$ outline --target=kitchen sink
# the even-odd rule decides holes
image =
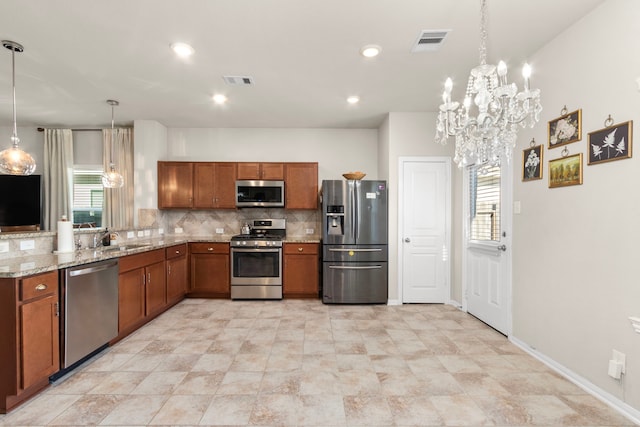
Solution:
[[[105,252],[114,251],[129,251],[138,249],[142,249],[151,247],[151,244],[124,244],[122,245],[118,245],[103,247],[102,246],[101,251]]]

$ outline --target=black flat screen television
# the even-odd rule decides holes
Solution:
[[[0,232],[3,226],[41,225],[42,217],[41,175],[35,175],[23,176],[5,175],[0,174]]]

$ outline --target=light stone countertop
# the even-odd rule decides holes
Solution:
[[[232,237],[225,235],[187,236],[173,235],[160,238],[142,239],[123,243],[117,246],[101,247],[93,249],[87,248],[68,253],[55,253],[40,255],[33,255],[0,260],[0,278],[17,278],[104,260],[121,257],[167,247],[177,244],[193,242],[205,242],[228,243]],[[284,239],[284,243],[320,243],[320,239],[314,238],[293,237]]]

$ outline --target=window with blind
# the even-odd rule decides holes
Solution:
[[[76,224],[90,224],[96,227],[102,227],[103,187],[101,179],[102,168],[98,166],[94,169],[88,168],[74,169],[73,188],[73,222]]]
[[[469,239],[474,241],[487,242],[496,242],[500,241],[500,214],[501,196],[500,192],[501,182],[501,174],[500,167],[481,168],[474,166],[469,168],[469,204],[470,210]]]

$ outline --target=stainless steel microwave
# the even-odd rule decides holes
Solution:
[[[284,181],[258,180],[240,180],[236,182],[236,207],[284,207],[285,203],[285,194]]]

